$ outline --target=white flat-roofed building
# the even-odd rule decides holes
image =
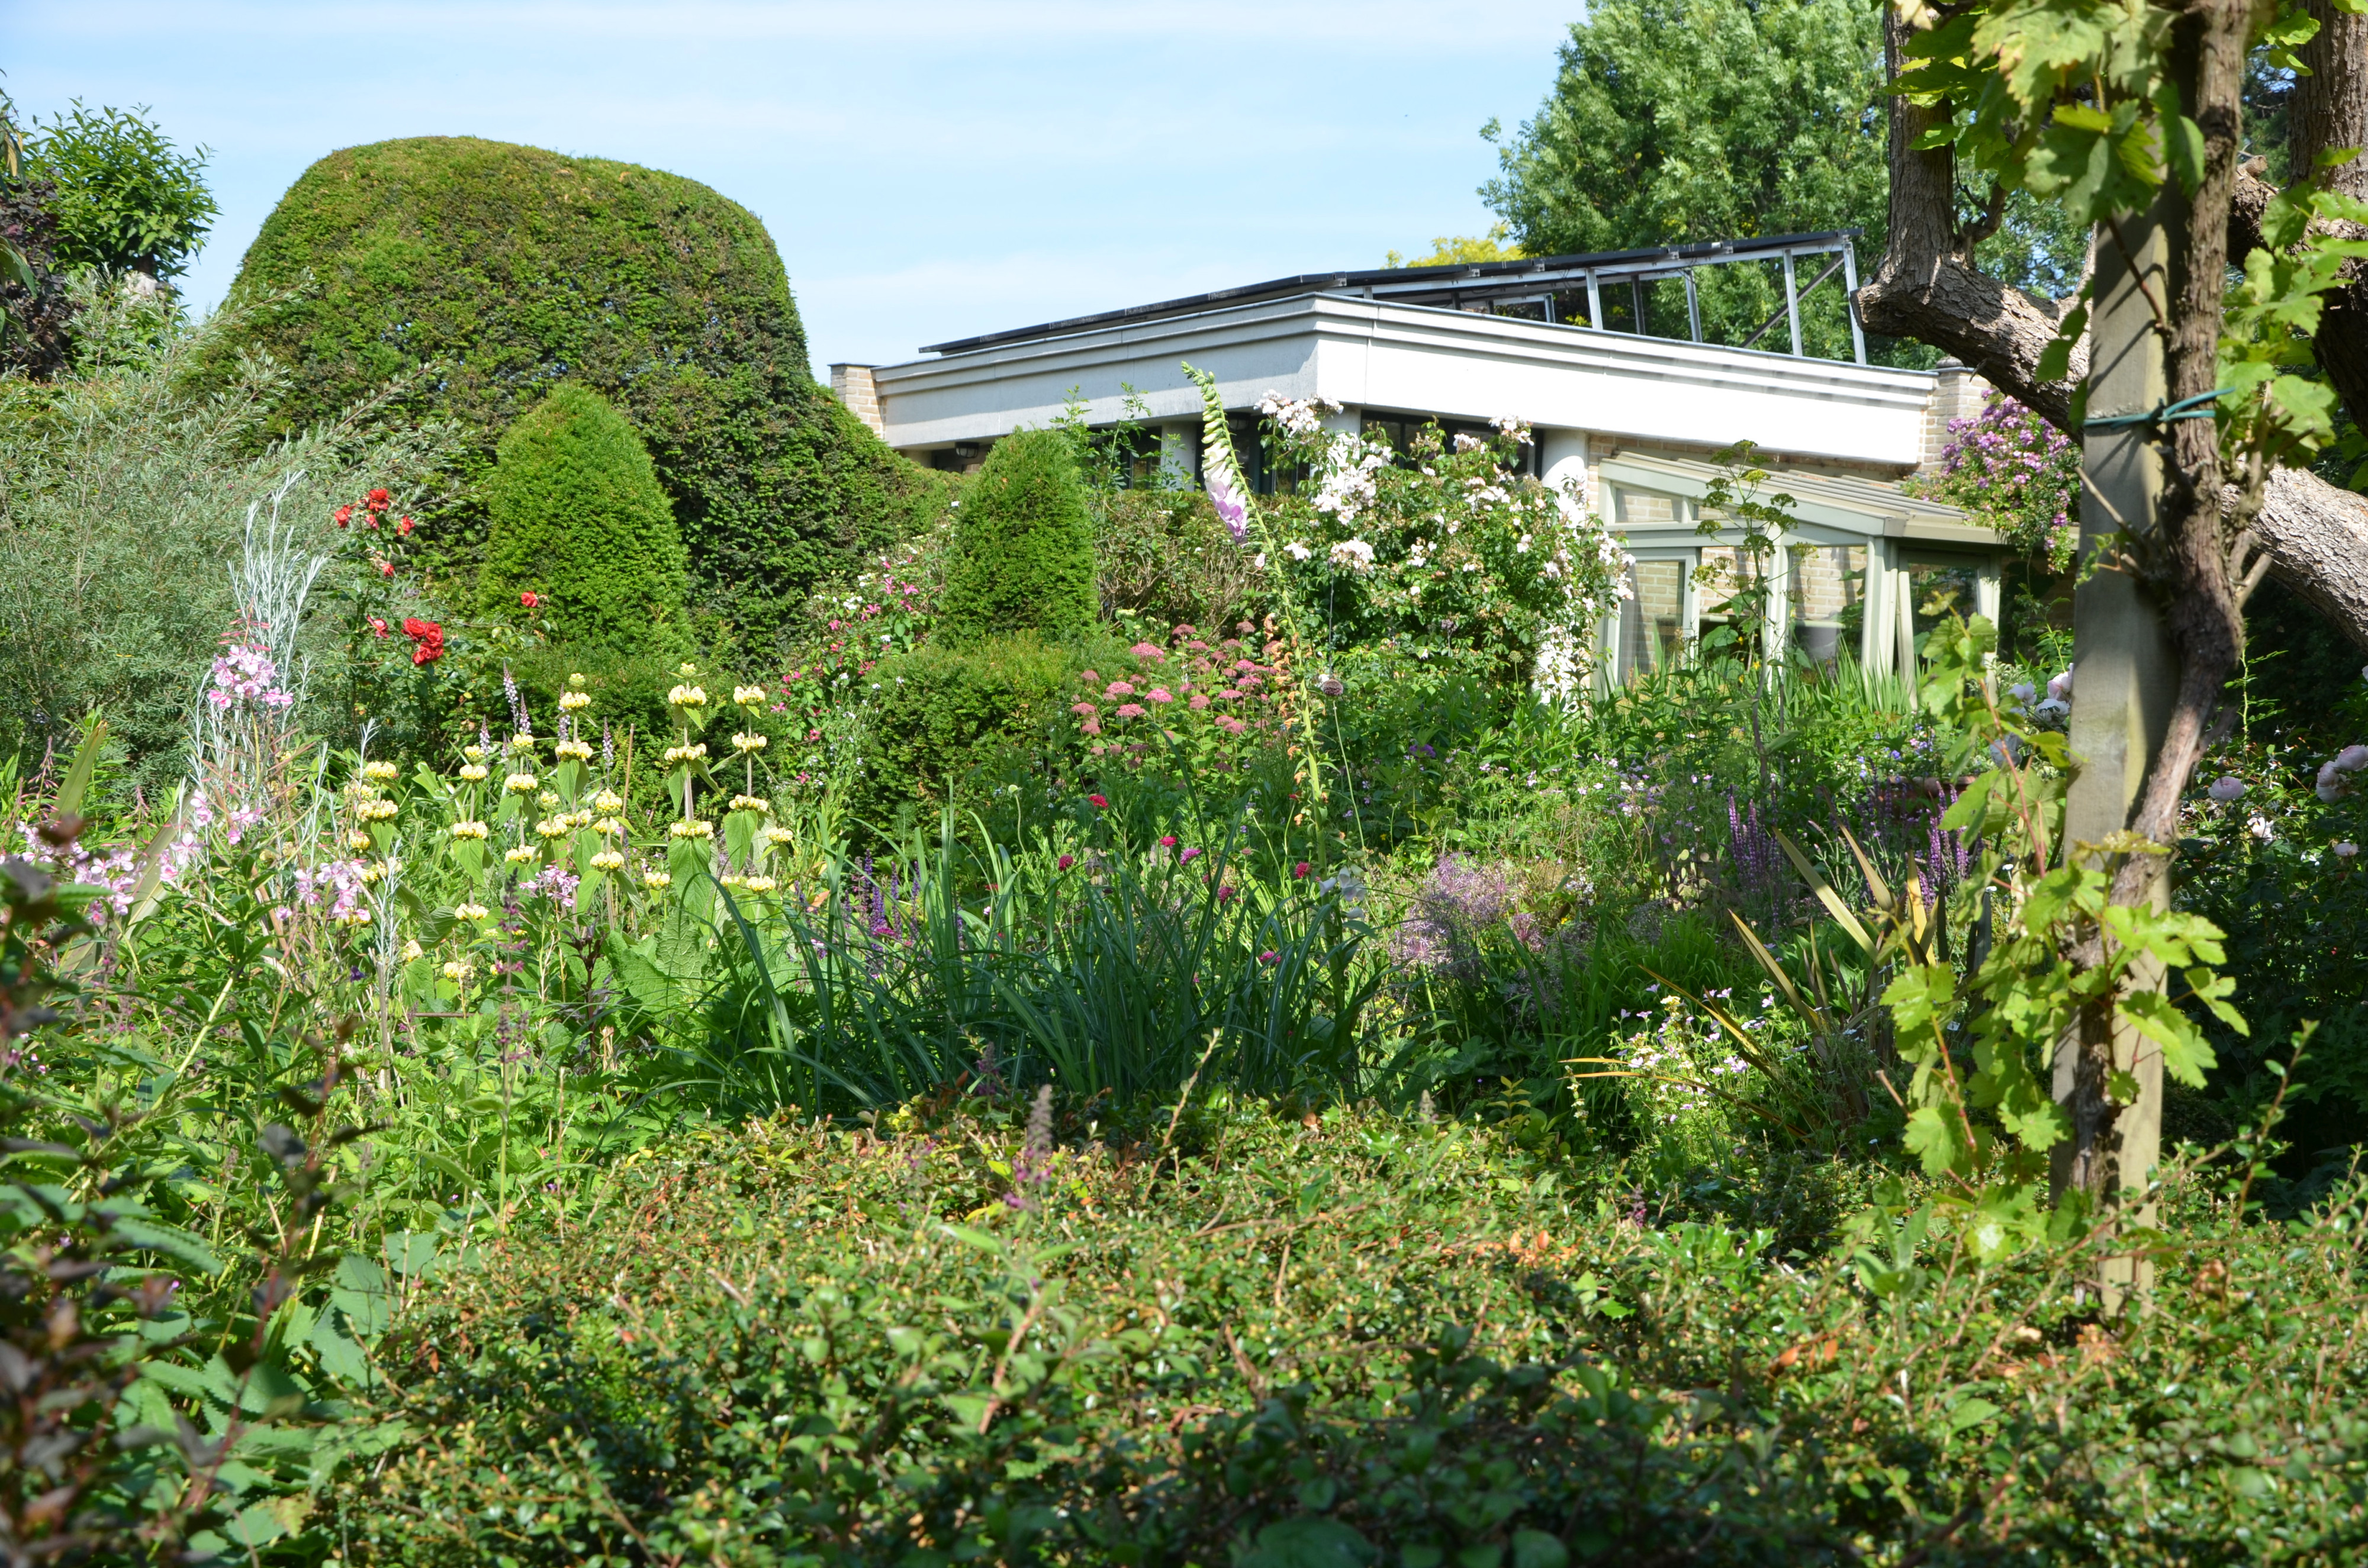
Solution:
[[[1966,610],[1996,611],[1999,540],[1946,506],[1905,496],[1896,482],[1936,461],[1949,419],[1976,409],[1978,384],[1958,367],[1930,372],[1868,365],[1853,315],[1850,361],[1802,355],[1796,262],[1823,256],[1854,286],[1850,234],[1823,234],[1651,252],[1308,276],[930,346],[922,358],[890,366],[833,365],[834,390],[892,446],[925,465],[967,470],[1003,435],[1053,423],[1074,405],[1092,427],[1131,423],[1156,436],[1158,466],[1197,483],[1203,403],[1184,365],[1210,372],[1239,425],[1235,444],[1258,484],[1255,408],[1269,392],[1337,404],[1336,426],[1392,434],[1430,420],[1453,430],[1510,415],[1532,426],[1535,473],[1551,484],[1567,483],[1627,538],[1639,567],[1626,623],[1605,628],[1606,651],[1622,674],[1669,658],[1714,620],[1725,596],[1695,586],[1695,567],[1735,556],[1735,540],[1697,533],[1710,453],[1748,440],[1796,500],[1801,528],[1779,555],[1778,631],[1821,658],[1847,646],[1875,669],[1900,666],[1926,600],[1956,588]],[[1793,353],[1701,342],[1693,268],[1751,262],[1783,267],[1789,304],[1752,337],[1783,325]],[[1611,329],[1624,290],[1633,323],[1649,320],[1645,284],[1685,281],[1689,338]]]

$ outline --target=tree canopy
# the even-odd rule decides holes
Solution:
[[[202,176],[211,153],[202,146],[184,152],[148,116],[147,108],[86,109],[79,100],[46,122],[36,119],[24,138],[28,177],[47,180],[55,188],[47,201],[56,224],[52,246],[58,267],[93,267],[110,273],[139,271],[159,279],[177,276],[202,244],[219,209]]]

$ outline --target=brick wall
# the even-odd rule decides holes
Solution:
[[[837,363],[829,367],[833,392],[849,411],[876,434],[885,435],[884,422],[880,406],[872,365]]]
[[[1978,415],[1988,394],[1994,390],[1983,378],[1952,358],[1941,363],[1932,394],[1926,412],[1922,460],[1918,472],[1936,473],[1940,471],[1943,449],[1950,439],[1948,426],[1952,420]]]

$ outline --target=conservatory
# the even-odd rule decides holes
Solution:
[[[1144,479],[1198,484],[1203,403],[1186,363],[1213,375],[1251,484],[1265,492],[1256,408],[1268,393],[1329,403],[1333,428],[1386,437],[1403,449],[1409,430],[1433,421],[1452,435],[1510,415],[1532,426],[1531,473],[1573,494],[1623,532],[1637,559],[1627,610],[1602,632],[1608,667],[1624,677],[1656,667],[1729,618],[1735,573],[1759,569],[1733,538],[1696,532],[1718,449],[1749,440],[1798,522],[1771,562],[1767,634],[1824,660],[1847,651],[1875,670],[1908,667],[1920,631],[1950,608],[1996,610],[2001,541],[1950,507],[1908,497],[1896,482],[1937,463],[1951,418],[1977,410],[1982,384],[1958,366],[1926,371],[1871,364],[1847,290],[1855,283],[1854,234],[1836,232],[1604,255],[1308,275],[933,345],[905,364],[831,366],[834,388],[847,406],[897,449],[927,466],[967,471],[1003,436],[1079,414],[1092,428],[1133,431],[1134,472]],[[1773,279],[1774,313],[1734,345],[1706,341],[1696,273],[1754,267]]]
[[[1769,551],[1753,554],[1739,526],[1702,528],[1720,521],[1702,503],[1724,470],[1699,459],[1621,453],[1597,464],[1598,506],[1624,540],[1631,556],[1629,596],[1600,629],[1600,669],[1621,682],[1670,665],[1698,640],[1736,623],[1730,605],[1759,573],[1769,577],[1762,605],[1764,646],[1792,645],[1814,662],[1827,663],[1846,653],[1872,671],[1911,669],[1923,635],[1950,614],[1998,616],[2002,548],[1995,531],[1968,522],[1958,509],[1907,495],[1896,484],[1842,475],[1777,472],[1759,488],[1759,500],[1775,502],[1793,521]]]

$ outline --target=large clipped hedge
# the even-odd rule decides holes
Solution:
[[[680,642],[685,554],[669,503],[641,439],[604,397],[582,386],[564,384],[510,427],[498,445],[498,463],[485,483],[491,527],[479,583],[481,602],[489,609],[507,612],[524,594],[537,597],[553,632],[567,642],[590,642],[622,653],[669,649]]]
[[[484,538],[484,480],[504,429],[565,380],[610,398],[646,442],[689,550],[694,599],[761,637],[779,628],[817,578],[845,568],[938,506],[943,482],[893,453],[812,378],[805,338],[780,258],[761,222],[705,186],[656,169],[470,138],[432,137],[383,142],[337,152],[311,166],[283,197],[244,260],[237,293],[295,292],[232,346],[265,349],[293,371],[293,388],[279,410],[283,428],[331,416],[394,379],[433,365],[406,392],[413,414],[453,419],[461,428],[461,497],[436,535],[465,564]]]
[[[1092,631],[1098,617],[1094,542],[1086,491],[1068,437],[1059,431],[1041,430],[1016,433],[996,444],[971,484],[957,513],[947,564],[947,580],[939,611],[941,635],[960,645],[995,637],[1030,631],[1053,641],[1074,640]]]

